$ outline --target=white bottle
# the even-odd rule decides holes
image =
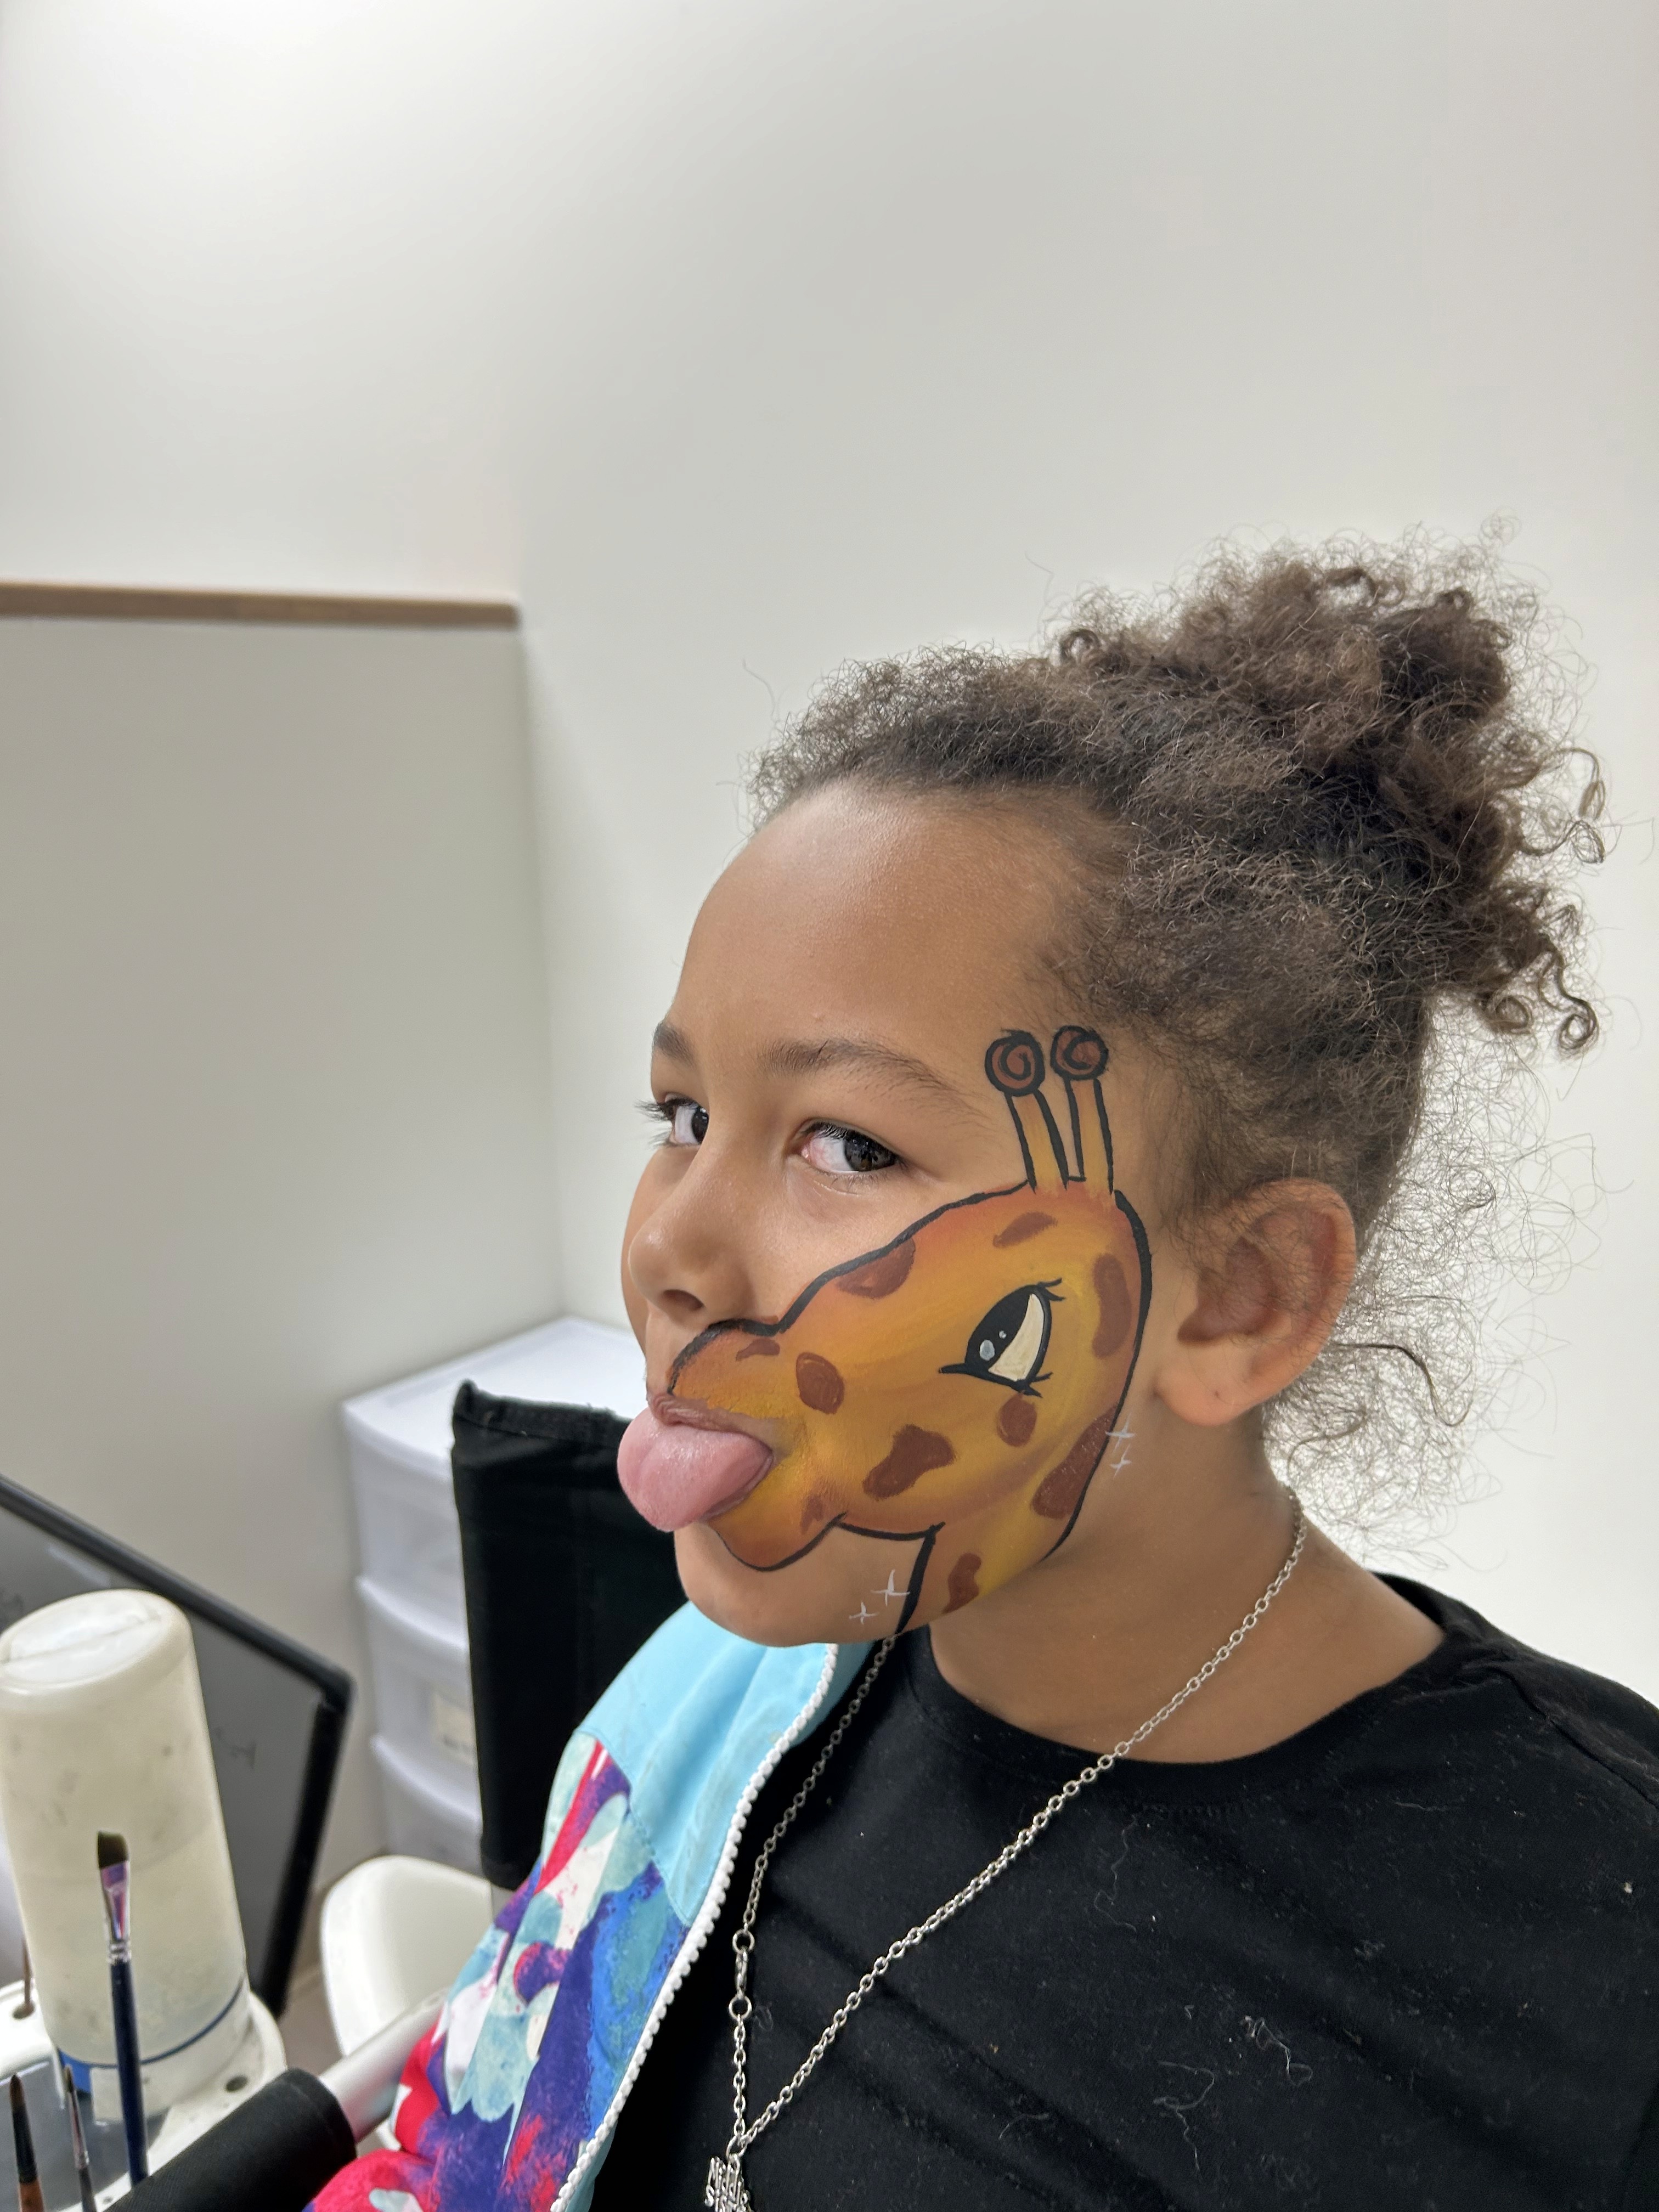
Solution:
[[[59,2050],[92,2090],[100,2118],[118,2112],[106,1929],[96,1854],[100,1831],[125,1835],[130,1856],[133,1972],[147,2112],[153,2115],[205,2084],[229,2062],[249,2027],[244,1944],[190,1626],[179,1609],[151,1593],[114,1589],[72,1597],[26,1615],[0,1638],[0,1808],[45,2024]]]

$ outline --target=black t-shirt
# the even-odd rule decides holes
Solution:
[[[894,1968],[744,2162],[757,2212],[903,2206],[907,2212],[1027,2212],[1033,2207],[1243,2212],[1289,2205],[1353,2212],[1625,2212],[1659,2203],[1659,1716],[1626,1690],[1526,1650],[1454,1601],[1402,1581],[1395,1585],[1447,1632],[1424,1662],[1268,1751],[1212,1765],[1126,1761],[1072,1802],[1002,1879]],[[772,1865],[756,1930],[749,2112],[763,2108],[874,1957],[986,1864],[1089,1755],[1026,1734],[975,1708],[943,1682],[924,1632],[902,1639]],[[758,1848],[821,1747],[822,1734],[787,1756],[756,1807],[722,1917],[663,2022],[598,2181],[596,2212],[693,2212],[731,2129],[731,1936]]]

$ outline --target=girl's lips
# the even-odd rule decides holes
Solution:
[[[759,1482],[774,1463],[773,1449],[757,1437],[726,1425],[729,1415],[663,1394],[654,1394],[648,1407],[630,1423],[618,1446],[617,1466],[621,1486],[635,1509],[658,1528],[671,1530],[689,1526],[733,1505]]]

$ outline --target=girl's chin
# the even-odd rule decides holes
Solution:
[[[898,1625],[915,1547],[873,1543],[833,1528],[805,1556],[776,1570],[754,1570],[736,1559],[709,1525],[700,1523],[675,1532],[678,1568],[688,1600],[709,1619],[747,1641],[781,1648],[811,1643],[868,1642],[891,1632]],[[897,1595],[884,1597],[889,1585]]]

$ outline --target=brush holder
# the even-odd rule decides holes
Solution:
[[[250,2026],[242,1934],[190,1627],[180,1610],[152,1593],[107,1589],[70,1598],[26,1615],[0,1638],[0,1809],[46,2027],[101,2118],[118,2109],[106,1927],[96,1855],[100,1830],[125,1835],[130,1854],[132,1960],[146,2107],[151,2117],[205,2085],[231,2061]]]

